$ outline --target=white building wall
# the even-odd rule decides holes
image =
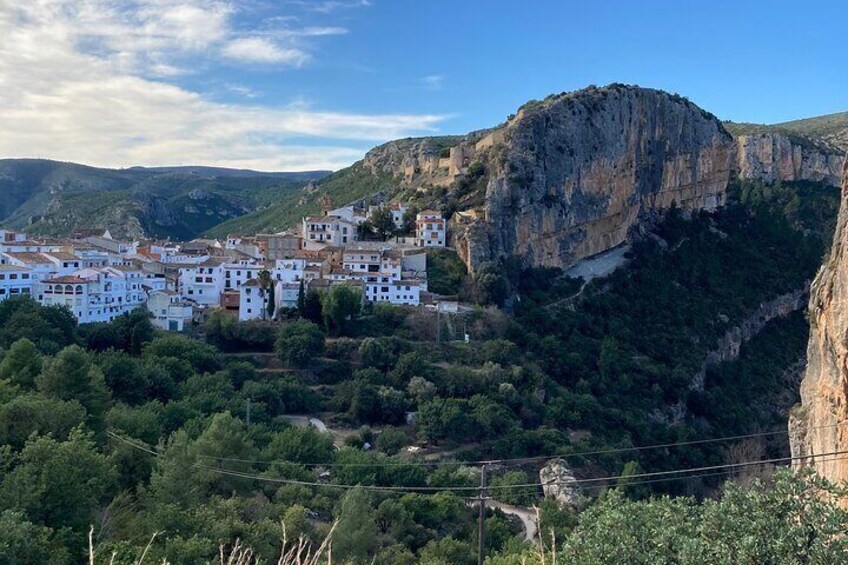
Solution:
[[[181,297],[204,307],[217,306],[220,302],[220,296],[225,288],[224,268],[220,265],[198,265],[194,267],[180,268],[180,285],[179,292]]]

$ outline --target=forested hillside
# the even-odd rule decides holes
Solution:
[[[635,539],[667,528],[669,536],[684,536],[699,520],[726,531],[727,551],[746,551],[738,522],[752,507],[766,509],[761,526],[775,529],[774,540],[795,536],[796,509],[777,504],[780,493],[807,487],[787,477],[774,489],[729,490],[721,502],[699,506],[695,499],[634,502],[660,492],[713,498],[730,474],[722,465],[786,457],[785,410],[793,404],[806,341],[806,323],[800,311],[778,315],[742,344],[739,358],[704,365],[725,337],[776,298],[804,288],[820,264],[835,217],[839,191],[813,183],[774,185],[747,183],[734,187],[734,203],[713,214],[674,212],[634,242],[625,268],[586,284],[555,269],[522,269],[518,260],[484,265],[473,283],[444,258],[439,258],[440,280],[481,305],[465,316],[446,316],[382,304],[361,310],[359,297],[345,286],[324,294],[309,292],[282,322],[245,322],[214,314],[195,337],[159,333],[139,310],[112,323],[77,327],[68,312],[19,298],[0,301],[0,524],[0,562],[77,563],[83,558],[91,524],[99,554],[137,555],[159,531],[148,553],[149,562],[203,563],[238,538],[266,560],[277,559],[283,521],[288,536],[319,544],[333,526],[333,559],[381,563],[474,563],[476,559],[476,511],[465,503],[476,492],[484,460],[494,501],[521,506],[539,505],[546,542],[552,527],[561,545],[595,563],[598,542],[628,545],[626,538],[605,539],[606,532],[625,527]],[[490,508],[486,521],[486,552],[498,563],[512,563],[534,552],[517,520]],[[589,509],[580,514],[542,498],[538,471],[551,458],[560,457],[575,476]],[[768,465],[735,469],[734,476],[745,484],[771,473]],[[706,467],[720,470],[647,479],[642,475]],[[766,556],[793,551],[775,543],[759,549]],[[317,417],[328,431],[302,426],[305,416]],[[844,545],[822,543],[823,555],[834,556]],[[707,543],[716,531],[699,524],[698,535]],[[668,549],[686,564],[694,554]],[[619,491],[593,502],[600,493],[618,485]],[[836,521],[839,510],[822,507]],[[471,342],[452,341],[467,332]],[[679,525],[668,530],[669,515]]]
[[[115,237],[137,238],[145,236],[191,239],[226,220],[269,206],[292,195],[297,195],[308,182],[322,178],[327,172],[297,173],[270,173],[198,167],[147,169],[139,167],[119,170],[101,169],[74,164],[42,160],[10,159],[0,161],[0,224],[35,234],[58,236],[67,236],[79,228],[108,228]]]

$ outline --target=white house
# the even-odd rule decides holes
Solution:
[[[294,258],[290,259],[277,259],[274,266],[271,271],[272,277],[275,281],[286,283],[297,283],[304,279],[307,262],[305,258]]]
[[[416,219],[416,242],[419,247],[444,247],[446,244],[446,224],[445,220],[439,212],[431,210],[426,210],[417,214]]]
[[[15,265],[4,264],[0,264],[0,300],[13,296],[24,294],[32,295],[34,282],[29,268]]]
[[[407,207],[405,205],[398,203],[391,205],[389,209],[395,226],[399,230],[403,228],[403,223],[404,217],[407,211]]]
[[[402,255],[400,251],[384,245],[373,245],[360,244],[360,245],[346,249],[343,256],[343,268],[332,270],[328,278],[332,280],[358,280],[364,283],[364,299],[374,302],[388,302],[393,304],[414,305],[420,304],[421,281],[402,278]]]
[[[351,205],[343,207],[331,210],[324,216],[329,217],[338,217],[357,226],[366,220],[367,218],[364,210]]]
[[[141,287],[142,278],[139,271],[137,276],[130,271],[125,272],[112,267],[83,269],[73,274],[47,279],[41,282],[42,304],[64,306],[68,308],[80,323],[101,322],[108,322],[142,305],[144,297]]]
[[[221,294],[225,289],[225,278],[223,261],[218,259],[209,259],[196,265],[184,265],[179,268],[179,293],[182,298],[189,300],[202,307],[215,306],[219,304]]]
[[[182,299],[175,291],[165,290],[156,290],[149,293],[146,306],[153,316],[152,323],[156,326],[164,330],[171,331],[182,331],[192,323],[193,307],[191,303]]]
[[[224,288],[227,290],[237,290],[248,281],[252,279],[258,278],[260,272],[266,269],[265,265],[254,261],[245,259],[232,263],[228,263],[224,264]]]
[[[259,279],[251,279],[241,286],[239,290],[239,320],[243,321],[267,318],[267,313],[268,299],[267,295],[260,285]]]
[[[358,240],[356,224],[339,217],[331,216],[316,216],[303,218],[302,231],[304,249],[310,250],[319,249],[327,245],[339,247],[343,247]]]
[[[291,283],[277,282],[275,289],[275,298],[276,308],[296,308],[300,289],[300,282],[296,283]],[[304,286],[304,292],[307,290]]]

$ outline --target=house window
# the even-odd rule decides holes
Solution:
[[[17,279],[18,277],[18,275],[13,273],[14,274],[10,274],[9,278],[13,280]]]

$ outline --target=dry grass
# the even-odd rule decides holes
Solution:
[[[276,565],[332,565],[332,535],[337,525],[337,521],[331,528],[324,540],[317,548],[301,535],[293,544],[288,541],[284,523],[281,553]],[[251,548],[242,545],[238,538],[231,548],[227,549],[221,544],[218,554],[218,565],[261,565],[262,561],[256,556]],[[145,560],[152,545],[160,532],[152,534],[150,540],[138,559],[132,562],[133,565],[147,565]],[[89,533],[89,565],[97,565],[97,552],[95,551],[93,539],[94,527],[92,526]],[[108,561],[108,565],[113,565],[118,557],[117,553],[112,553]],[[172,565],[167,559],[163,559],[158,565]]]

